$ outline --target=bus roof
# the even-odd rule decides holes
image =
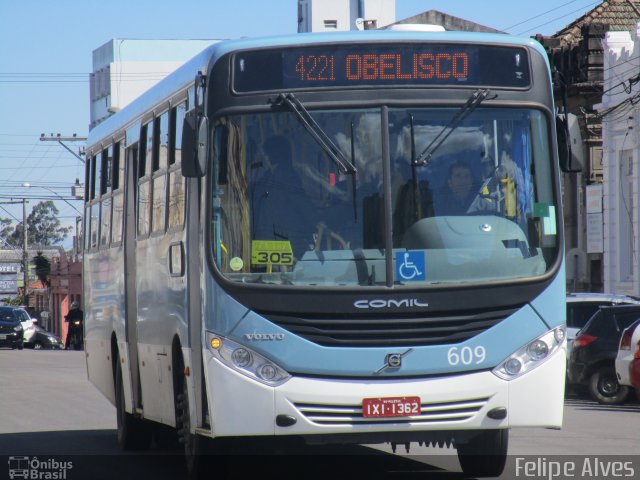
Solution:
[[[91,130],[87,142],[87,148],[91,149],[94,145],[115,134],[120,128],[128,126],[139,120],[140,116],[164,101],[178,91],[191,85],[198,71],[207,72],[209,67],[224,55],[236,51],[252,49],[340,43],[360,42],[367,43],[390,42],[411,42],[428,41],[474,43],[479,42],[488,44],[526,46],[536,49],[548,63],[546,52],[538,42],[531,38],[517,37],[504,34],[448,31],[443,32],[375,30],[326,33],[306,33],[267,37],[245,38],[230,40],[217,41],[170,74],[115,115],[110,117]]]

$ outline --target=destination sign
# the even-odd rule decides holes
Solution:
[[[523,48],[488,45],[444,44],[421,43],[404,45],[387,44],[314,46],[288,49],[254,51],[238,53],[234,58],[233,88],[236,93],[333,87],[419,86],[486,86],[516,88],[527,88],[531,82],[527,51]]]

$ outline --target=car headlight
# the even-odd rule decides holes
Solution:
[[[229,367],[238,372],[246,376],[269,386],[278,386],[284,383],[291,378],[291,375],[268,359],[245,346],[239,344],[224,337],[207,332],[206,338],[207,348],[216,358]]]
[[[565,326],[561,326],[547,332],[515,352],[493,369],[492,373],[505,380],[511,380],[519,377],[535,368],[541,364],[563,345],[566,335],[566,330]]]

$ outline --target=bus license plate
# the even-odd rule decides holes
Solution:
[[[362,404],[362,413],[364,418],[379,417],[399,417],[419,415],[421,412],[421,404],[420,397],[385,397],[383,398],[364,398]]]

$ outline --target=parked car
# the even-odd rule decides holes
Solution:
[[[24,346],[38,350],[43,349],[64,349],[64,344],[59,337],[45,330],[38,326],[35,326],[35,330],[34,334],[31,338],[31,341]]]
[[[568,364],[568,380],[570,384],[586,385],[591,396],[595,400],[604,404],[619,404],[625,401],[630,391],[628,386],[619,384],[615,369],[615,360],[623,330],[640,318],[640,305],[616,305],[618,306],[600,307],[587,323],[578,333],[574,341]]]
[[[632,387],[635,388],[637,398],[640,399],[640,343],[639,341],[635,348],[635,352],[632,360],[629,365],[629,379]]]
[[[572,344],[578,331],[584,327],[589,319],[595,314],[599,307],[627,304],[633,304],[640,305],[640,299],[633,297],[622,295],[618,295],[607,293],[569,293],[566,298],[567,308],[567,349],[569,354],[571,350]]]
[[[9,347],[13,349],[19,348],[18,349],[22,350],[24,345],[23,334],[23,329],[20,318],[16,312],[14,307],[4,307],[0,307],[0,347]]]
[[[617,354],[615,361],[615,365],[616,375],[619,383],[622,385],[632,386],[630,375],[630,365],[638,349],[638,345],[640,340],[640,328],[637,327],[640,325],[640,319],[638,319],[623,331],[620,341]]]
[[[32,338],[35,333],[35,324],[36,320],[32,319],[24,307],[15,307],[14,311],[19,318],[23,328],[23,339],[25,344],[30,342]]]

